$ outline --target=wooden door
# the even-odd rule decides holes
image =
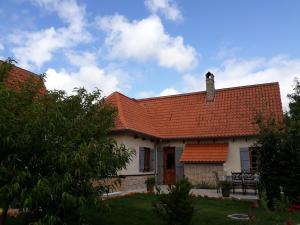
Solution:
[[[164,167],[164,184],[169,185],[175,184],[176,180],[176,173],[175,156],[175,148],[173,147],[167,147],[165,148],[164,149],[164,159],[163,163]]]

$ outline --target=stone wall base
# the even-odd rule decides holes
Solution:
[[[200,164],[196,163],[198,164],[184,164],[184,174],[187,179],[194,185],[200,184],[204,182],[204,183],[215,186],[216,184],[216,180],[215,176],[213,172],[215,171],[219,173],[218,174],[220,180],[222,176],[225,176],[225,174],[223,166],[224,165],[220,163],[218,164],[209,163],[211,164]]]
[[[110,186],[111,188],[110,192],[123,191],[129,191],[146,188],[145,182],[148,177],[152,177],[155,175],[150,175],[129,175],[121,176],[116,178],[112,178],[94,181],[93,183],[95,186],[99,185]]]

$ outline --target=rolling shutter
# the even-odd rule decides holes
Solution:
[[[144,171],[144,160],[145,152],[144,147],[140,147],[139,150],[139,171],[142,172]]]
[[[244,172],[250,172],[250,160],[249,149],[247,148],[241,148],[240,151],[240,155],[241,167],[241,171]]]

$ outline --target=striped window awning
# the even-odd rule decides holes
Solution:
[[[228,143],[212,143],[210,144],[186,144],[185,148],[181,156],[180,162],[184,163],[221,163],[226,161],[228,153]]]

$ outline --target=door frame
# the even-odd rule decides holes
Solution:
[[[174,182],[168,183],[170,184],[175,184],[176,182],[176,151],[175,147],[164,147],[163,150],[163,184],[168,184],[167,178],[166,178],[169,174],[170,176],[170,172],[167,172],[167,153],[172,152],[174,156],[174,168],[172,172],[171,173],[172,175],[171,180]]]

